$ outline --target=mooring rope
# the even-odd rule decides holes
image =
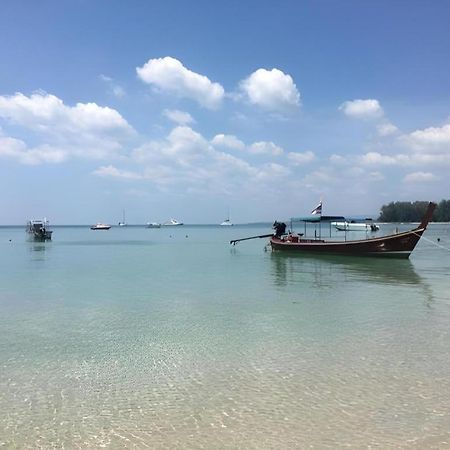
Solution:
[[[413,234],[414,234],[431,243],[436,246],[445,250],[450,251],[450,248],[448,248],[442,245],[437,243],[430,239],[426,237],[422,236],[417,233],[413,232]]]

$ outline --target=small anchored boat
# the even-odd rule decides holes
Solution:
[[[369,231],[374,232],[379,230],[379,226],[376,224],[368,220],[364,222],[347,221],[335,222],[331,222],[331,225],[335,227],[338,231]]]
[[[112,227],[109,225],[101,223],[97,223],[97,224],[90,227],[91,230],[108,230]]]
[[[171,218],[171,219],[163,224],[165,226],[179,226],[183,225],[183,223],[178,221],[175,219]]]
[[[125,219],[125,210],[123,210],[123,216],[122,221],[119,221],[118,225],[119,227],[123,227],[127,226],[127,223]]]
[[[229,220],[231,219],[226,219],[219,225],[224,226],[233,226],[233,223]]]
[[[147,222],[146,227],[147,228],[161,228],[161,224],[156,222]]]
[[[52,231],[48,229],[48,221],[45,217],[43,220],[29,220],[27,224],[27,232],[32,235],[35,240],[40,240],[44,241],[47,240],[51,240],[52,235]]]

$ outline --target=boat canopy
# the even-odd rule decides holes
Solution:
[[[295,217],[290,219],[291,222],[313,222],[311,223],[322,222],[343,221],[345,221],[345,217],[341,216],[327,216],[315,215],[311,215],[309,216],[299,217]]]

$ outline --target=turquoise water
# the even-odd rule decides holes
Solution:
[[[250,449],[273,448],[450,448],[450,250],[450,226],[431,224],[409,261],[343,257],[298,257],[263,251],[267,240],[257,239],[230,246],[229,239],[269,233],[269,226],[207,227],[203,226],[151,229],[136,227],[113,228],[108,231],[91,231],[86,227],[54,227],[53,242],[29,242],[23,228],[0,228],[0,448],[241,448]],[[385,225],[383,232],[391,232],[394,225]]]

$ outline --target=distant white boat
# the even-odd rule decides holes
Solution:
[[[112,227],[109,225],[101,223],[97,223],[97,224],[90,227],[91,230],[108,230]]]
[[[368,222],[351,222],[346,221],[342,222],[331,222],[331,225],[335,227],[338,231],[378,231],[379,227],[377,224]]]
[[[147,222],[146,227],[149,228],[161,228],[161,224],[156,222]]]
[[[165,226],[178,226],[183,225],[183,223],[178,221],[175,219],[171,218],[171,219],[163,224]]]
[[[122,227],[127,226],[127,224],[125,218],[125,210],[123,210],[123,217],[122,222],[121,220],[118,224],[118,226]]]
[[[228,208],[228,213],[227,218],[219,225],[224,226],[233,226],[233,224],[230,219],[230,211]]]

